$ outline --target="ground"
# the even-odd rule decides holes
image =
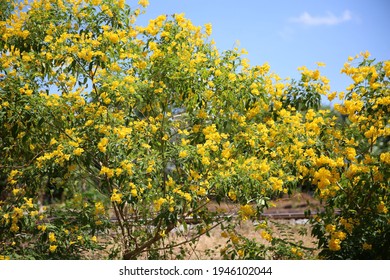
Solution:
[[[293,242],[297,242],[301,241],[303,246],[310,248],[316,248],[316,239],[311,236],[310,230],[310,226],[307,219],[305,219],[304,212],[309,209],[314,212],[321,204],[308,193],[297,192],[290,196],[286,195],[270,201],[270,207],[264,211],[262,219],[267,220],[276,238],[287,238]],[[222,259],[219,251],[226,246],[228,239],[222,236],[223,230],[218,226],[211,230],[209,236],[204,235],[200,237],[198,241],[186,246],[186,250],[185,259],[207,260],[214,259]],[[235,228],[238,233],[250,239],[253,239],[260,243],[269,245],[270,243],[262,238],[260,234],[261,230],[256,230],[256,224],[250,220],[243,221]],[[237,214],[239,207],[237,204],[226,202],[219,204],[212,202],[208,206],[214,210],[222,208],[224,213]],[[186,240],[191,239],[191,235],[177,235],[180,230],[180,226],[178,230],[173,230],[165,242],[165,246],[172,242],[178,243]],[[96,259],[107,258],[106,254],[102,252],[91,252],[88,258]],[[313,251],[309,258],[315,258],[317,251]],[[140,256],[140,259],[145,259],[147,256]],[[179,248],[173,250],[178,254]],[[177,258],[174,253],[171,258]],[[196,227],[196,225],[189,225],[189,227]],[[302,231],[307,233],[301,236]],[[110,249],[113,246],[109,245]]]
[[[291,196],[285,196],[271,201],[270,208],[265,210],[263,218],[267,220],[275,236],[279,238],[286,237],[286,232],[293,234],[287,238],[293,242],[302,241],[303,246],[311,248],[316,248],[316,239],[311,236],[310,230],[310,226],[307,222],[308,220],[304,218],[304,212],[309,209],[313,212],[320,206],[320,203],[310,195],[306,193],[296,193]],[[218,251],[226,246],[228,239],[221,236],[222,230],[218,227],[210,231],[210,236],[205,235],[200,238],[199,242],[190,247],[187,255],[187,259],[222,259]],[[260,234],[260,230],[256,230],[252,221],[248,220],[242,223],[235,230],[250,239],[254,239],[260,243],[270,244],[262,238]],[[222,207],[228,212],[233,213],[237,211],[237,206],[229,203],[223,203],[220,205],[212,204],[211,207]],[[315,259],[316,250],[310,256]],[[306,235],[298,234],[301,232],[306,232]],[[176,238],[174,234],[172,238]]]

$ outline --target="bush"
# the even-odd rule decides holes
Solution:
[[[0,25],[1,34],[0,83],[1,215],[0,227],[3,258],[67,259],[97,257],[93,252],[106,250],[104,257],[130,259],[141,258],[160,259],[185,256],[183,242],[165,244],[166,237],[178,228],[185,228],[188,242],[194,242],[215,227],[232,228],[242,220],[258,219],[271,198],[306,184],[315,185],[317,195],[324,201],[325,211],[313,220],[313,232],[325,257],[340,258],[388,257],[383,244],[389,228],[388,199],[388,107],[388,62],[373,65],[365,58],[359,67],[344,69],[356,81],[343,105],[334,107],[349,118],[346,122],[339,122],[330,111],[317,109],[320,95],[335,96],[329,92],[328,80],[316,70],[301,69],[302,81],[287,83],[269,71],[269,64],[251,67],[242,55],[246,51],[235,49],[220,53],[209,38],[212,26],[196,27],[182,15],[158,16],[145,27],[135,26],[135,20],[141,9],[131,9],[121,1],[55,1],[42,0],[22,4],[10,3],[11,13],[2,14]],[[229,257],[264,258],[263,247],[241,236],[241,251]],[[211,201],[228,201],[240,205],[238,220],[209,206]],[[301,254],[281,241],[278,253],[293,257]]]

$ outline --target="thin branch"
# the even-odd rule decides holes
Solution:
[[[196,240],[207,233],[208,232],[209,232],[215,228],[223,223],[223,221],[219,221],[214,225],[206,230],[205,232],[201,233],[199,233],[188,240],[188,239],[179,243],[173,245],[165,246],[167,247],[162,247],[154,249],[149,249],[142,251],[145,252],[151,251],[153,250],[157,250],[161,251],[162,250],[166,250],[174,248],[185,244]]]

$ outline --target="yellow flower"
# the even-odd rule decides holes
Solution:
[[[74,155],[79,156],[84,152],[84,149],[80,148],[76,148],[73,152]]]
[[[205,30],[207,35],[210,36],[212,32],[212,25],[210,23],[206,23],[208,24],[205,24]]]
[[[272,237],[270,233],[269,235],[269,233],[265,231],[261,231],[261,233],[260,233],[262,238],[270,242],[271,240],[272,242]]]
[[[93,124],[95,122],[93,120],[89,120],[85,122],[85,126],[89,126]]]
[[[160,211],[162,205],[168,201],[164,198],[160,198],[154,201],[154,205],[155,211]]]
[[[274,177],[270,177],[269,180],[270,181],[273,188],[273,190],[277,191],[281,191],[283,186],[283,181],[281,179]]]
[[[118,168],[116,168],[115,171],[116,175],[119,176],[122,174],[123,170],[124,169]]]
[[[241,206],[239,211],[240,217],[241,215],[242,220],[246,220],[251,217],[255,214],[255,212],[252,206],[247,204],[242,206]]]
[[[223,149],[221,153],[221,156],[225,159],[229,159],[231,155],[231,150],[228,148],[224,149]]]
[[[91,242],[92,241],[96,243],[97,242],[97,238],[98,237],[94,236],[91,238]]]
[[[346,233],[342,231],[336,231],[338,232],[334,232],[332,235],[332,237],[337,238],[335,239],[340,239],[341,241],[346,239]]]
[[[49,250],[51,253],[55,252],[58,246],[56,245],[50,245]]]
[[[330,233],[334,232],[336,230],[336,226],[331,224],[328,224],[325,228],[326,231]]]
[[[388,210],[383,201],[379,201],[381,202],[377,205],[377,211],[380,213],[387,214],[388,212]]]
[[[291,249],[291,253],[296,254],[297,252],[298,251],[296,247],[292,247]]]
[[[221,237],[225,238],[229,238],[227,237],[229,236],[227,232],[223,231],[221,234]]]
[[[150,149],[151,147],[149,144],[143,143],[142,142],[141,146],[146,149]]]
[[[108,143],[108,138],[102,138],[98,144],[98,147],[99,151],[103,152],[104,154],[106,151],[106,147]]]
[[[132,188],[130,193],[132,193],[130,194],[134,197],[137,197],[138,193],[136,188]]]
[[[91,0],[92,4],[96,6],[100,4],[102,0],[92,0],[92,2]]]
[[[380,161],[386,164],[390,165],[390,152],[384,152],[386,153],[381,153],[380,156]]]
[[[197,195],[201,196],[205,196],[207,193],[206,189],[202,187],[201,186],[197,192]]]
[[[201,161],[203,165],[210,165],[211,164],[210,159],[209,157],[205,156],[203,156]]]
[[[27,199],[26,197],[23,198],[25,202],[25,205],[29,208],[33,208],[34,206],[32,202],[32,198]]]
[[[20,189],[16,189],[16,188],[12,190],[13,195],[16,196],[20,191]]]
[[[233,233],[231,233],[230,236],[230,240],[231,240],[233,244],[237,244],[240,240],[238,236]]]
[[[298,248],[294,247],[291,248],[291,253],[295,255],[300,258],[304,255],[303,254]]]
[[[365,52],[361,52],[360,55],[364,57],[366,59],[370,56],[371,56],[370,52],[366,51]]]
[[[362,246],[363,250],[371,250],[372,249],[372,245],[367,243],[364,243]]]
[[[119,0],[118,5],[121,9],[123,9],[125,5],[125,0]]]
[[[325,168],[323,167],[314,173],[314,178],[318,180],[318,187],[321,189],[325,188],[326,186],[330,185],[330,181],[332,178],[332,173],[328,170]]]
[[[6,221],[8,224],[9,214],[7,213],[3,215],[3,217]]]
[[[207,112],[205,110],[201,109],[200,109],[197,115],[198,119],[199,118],[205,119],[207,116]]]
[[[113,189],[113,192],[111,197],[111,201],[114,202],[121,203],[122,201],[122,194],[118,193],[118,191],[115,187],[115,189]]]
[[[56,238],[54,233],[50,232],[49,235],[49,241],[52,243],[56,241]]]
[[[341,248],[340,243],[341,243],[340,239],[334,239],[332,238],[328,243],[329,249],[332,251],[339,251]]]
[[[234,73],[230,73],[229,72],[228,77],[231,82],[234,82],[236,79],[236,75]]]
[[[140,5],[145,8],[149,5],[149,1],[147,0],[139,0],[138,3]]]
[[[55,145],[57,142],[58,141],[54,138],[52,138],[49,144],[51,145]]]
[[[188,156],[188,152],[185,150],[183,150],[179,152],[179,156],[180,158],[184,158]]]
[[[234,201],[236,201],[237,198],[236,193],[235,191],[229,191],[228,194],[229,198]]]
[[[108,32],[106,35],[109,40],[113,43],[115,44],[119,42],[119,38],[118,34],[112,32]],[[107,104],[106,101],[105,103]]]
[[[96,202],[95,205],[95,210],[94,212],[96,216],[101,214],[105,214],[105,210],[104,206],[102,202]]]
[[[320,76],[320,72],[317,70],[316,70],[312,72],[312,77],[314,80],[318,80],[319,76]]]
[[[331,93],[327,96],[327,97],[329,101],[331,101],[337,96],[337,92],[336,91]]]
[[[47,226],[45,225],[39,225],[38,224],[37,229],[42,231],[43,233],[47,228]]]
[[[13,218],[18,218],[16,219],[23,217],[23,210],[20,208],[19,207],[15,207],[13,211]]]
[[[11,228],[10,226],[10,231],[13,232],[18,232],[19,231],[19,227],[16,223],[12,223]]]
[[[100,169],[102,170],[98,173],[101,175],[105,175],[109,178],[113,177],[115,173],[114,170],[115,169],[111,169],[107,167],[104,166]]]
[[[190,194],[188,193],[184,193],[183,196],[187,202],[191,202],[192,200],[192,198]]]
[[[356,152],[354,148],[350,147],[349,147],[345,149],[346,156],[348,160],[353,161],[355,160],[356,156]]]
[[[268,222],[264,221],[263,222],[258,224],[256,227],[256,229],[266,229],[267,227],[267,223]]]

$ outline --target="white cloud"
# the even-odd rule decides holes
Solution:
[[[291,18],[290,21],[293,22],[301,23],[305,25],[311,26],[328,25],[335,25],[348,21],[352,19],[352,15],[350,11],[349,10],[345,10],[343,14],[339,17],[334,15],[333,13],[329,12],[324,16],[313,16],[307,12],[305,12],[298,17]]]
[[[290,26],[285,26],[282,30],[278,32],[279,36],[281,36],[284,40],[288,41],[292,40],[295,34],[295,30]]]

